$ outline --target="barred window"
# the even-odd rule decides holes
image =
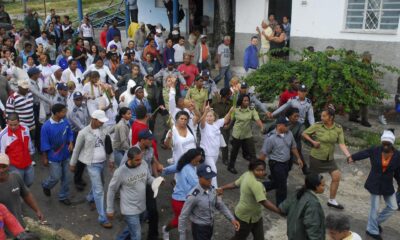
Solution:
[[[345,28],[352,30],[364,30],[371,31],[378,30],[395,31],[398,29],[400,13],[400,0],[348,0],[346,15],[346,23]]]

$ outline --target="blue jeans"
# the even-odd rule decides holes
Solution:
[[[125,151],[121,150],[114,150],[114,157],[116,168],[118,168],[120,166],[121,162],[121,161],[123,158],[125,154]]]
[[[224,87],[229,88],[229,83],[232,77],[232,72],[231,74],[230,66],[225,66],[227,67],[221,67],[218,76],[214,78],[214,80],[216,84],[224,77]]]
[[[368,219],[367,230],[369,232],[373,234],[379,234],[379,230],[378,225],[382,224],[385,221],[392,215],[393,215],[398,208],[395,194],[390,195],[386,196],[381,196],[383,197],[386,204],[386,207],[381,211],[383,212],[378,213],[380,204],[380,199],[381,195],[373,195],[372,193],[371,198],[371,207]]]
[[[135,215],[124,215],[124,221],[125,221],[127,225],[124,229],[122,233],[119,235],[118,235],[116,240],[124,240],[128,239],[133,240],[141,240],[141,214],[137,214]]]
[[[69,194],[69,186],[70,182],[69,169],[69,161],[70,160],[66,159],[59,162],[55,162],[49,161],[50,176],[42,182],[42,187],[47,189],[51,189],[59,182],[57,181],[61,181],[61,188],[58,196],[59,200],[64,200],[68,198]]]
[[[87,168],[91,183],[91,190],[87,196],[87,200],[90,202],[95,202],[96,208],[99,215],[98,220],[100,223],[104,223],[108,222],[108,220],[105,211],[104,196],[103,181],[104,183],[103,178],[104,170],[106,162],[105,161],[101,163],[95,163],[88,165],[87,164]]]
[[[29,166],[24,169],[20,169],[10,165],[10,172],[13,172],[19,174],[23,180],[26,186],[29,187],[33,184],[34,178],[34,169],[32,165]]]

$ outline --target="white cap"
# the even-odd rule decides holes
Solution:
[[[18,80],[17,85],[18,83],[18,86],[22,88],[27,89],[30,87],[30,84],[28,80]]]
[[[157,28],[156,31],[156,33],[162,33],[162,30],[159,28]]]
[[[384,130],[384,131],[381,137],[381,142],[391,142],[389,143],[394,144],[395,140],[395,136],[393,132],[389,130]]]
[[[9,165],[10,163],[8,155],[7,155],[4,153],[0,153],[0,164]]]
[[[61,69],[61,67],[57,65],[53,65],[52,64],[51,69],[53,73]]]
[[[91,114],[92,119],[96,119],[101,122],[104,123],[108,121],[109,120],[106,115],[104,111],[102,110],[95,110],[92,114],[92,116]]]
[[[207,35],[202,34],[200,37],[200,39],[205,38],[207,38]]]

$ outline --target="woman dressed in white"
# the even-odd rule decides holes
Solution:
[[[201,136],[200,147],[204,149],[205,153],[205,164],[209,165],[215,173],[217,172],[216,163],[218,159],[220,148],[226,146],[226,144],[220,130],[223,126],[229,124],[231,115],[233,108],[231,108],[224,118],[218,119],[216,113],[211,109],[209,105],[207,105],[204,112],[200,122],[200,128]],[[212,185],[217,189],[217,180],[215,176],[212,180]]]
[[[104,123],[105,127],[110,127],[115,126],[116,122],[116,117],[118,113],[118,102],[116,101],[114,92],[111,86],[103,83],[102,87],[103,91],[103,95],[98,99],[98,103],[99,103],[98,109],[103,110],[106,114],[107,118],[109,119],[108,121]]]
[[[82,92],[85,97],[87,100],[87,106],[89,113],[90,117],[94,111],[99,109],[99,98],[103,95],[101,87],[101,85],[99,82],[100,74],[96,71],[92,71],[89,76],[89,82],[86,83],[83,88]]]
[[[68,60],[69,67],[63,71],[61,78],[62,82],[67,83],[72,80],[75,84],[77,92],[78,91],[82,92],[83,86],[83,79],[84,79],[81,71],[78,67],[77,59],[76,61],[74,58],[73,60],[71,56]]]
[[[100,56],[96,56],[93,62],[95,62],[89,66],[83,74],[83,76],[86,76],[89,72],[96,71],[99,73],[100,77],[100,81],[103,83],[114,84],[116,85],[118,81],[117,80],[111,72],[109,68],[103,64],[105,63],[103,61]],[[109,80],[107,83],[107,76]]]

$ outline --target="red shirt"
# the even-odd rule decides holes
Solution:
[[[102,31],[100,34],[100,44],[103,48],[107,48],[107,42],[106,38],[107,34],[107,31]]]
[[[139,133],[143,130],[149,129],[148,125],[140,122],[136,120],[135,120],[132,125],[132,146],[133,146],[139,141],[138,137]],[[154,155],[157,160],[159,159],[158,157],[157,144],[155,140],[153,140],[152,143],[153,147]]]
[[[199,71],[197,67],[193,64],[185,65],[187,64],[182,64],[178,66],[177,70],[182,73],[183,72],[189,76],[185,77],[186,83],[186,84],[188,87],[192,86],[193,82],[194,82],[195,78],[199,73]],[[183,90],[182,84],[181,86],[181,90]]]
[[[7,239],[5,233],[4,229],[6,226],[10,233],[15,237],[25,231],[14,215],[9,211],[5,205],[1,204],[0,205],[0,240],[4,240]]]
[[[295,97],[299,94],[298,93],[297,91],[286,90],[280,95],[279,106],[280,106],[284,104],[290,99],[293,97]]]
[[[24,169],[31,165],[32,161],[30,154],[31,150],[33,153],[33,148],[30,137],[28,128],[20,125],[18,129],[14,132],[7,126],[0,134],[0,152],[6,153],[9,157],[10,161],[10,165],[11,165],[19,169]]]

